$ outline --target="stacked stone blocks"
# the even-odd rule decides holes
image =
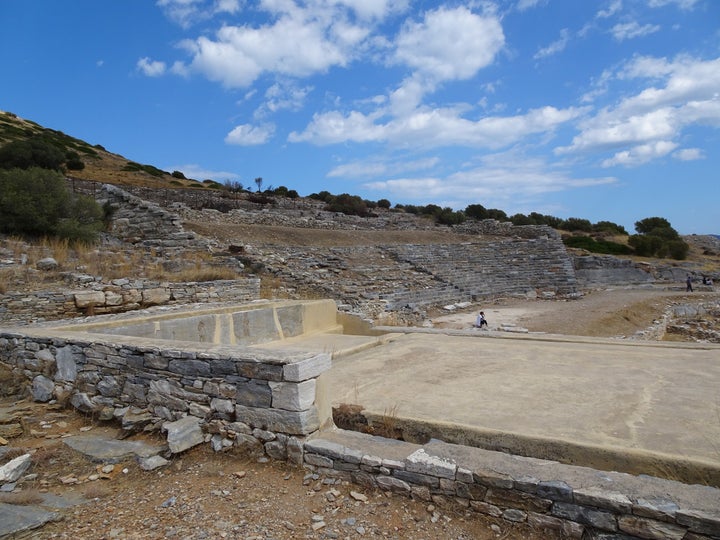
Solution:
[[[404,457],[386,458],[365,451],[356,434],[346,439],[347,445],[336,441],[341,438],[335,434],[332,439],[312,438],[305,443],[304,463],[310,470],[366,486],[394,492],[444,507],[455,506],[512,522],[525,522],[538,529],[552,530],[562,538],[601,538],[605,540],[652,539],[699,540],[717,538],[720,533],[720,511],[692,510],[682,501],[674,500],[671,494],[681,485],[675,482],[648,477],[644,481],[654,486],[648,492],[664,493],[662,497],[637,495],[626,485],[631,477],[622,473],[600,472],[585,468],[527,459],[537,465],[526,470],[540,473],[552,463],[554,474],[561,468],[569,480],[543,480],[527,474],[518,474],[513,466],[505,467],[492,455],[486,466],[473,459],[466,460],[471,464],[463,465],[462,460],[450,457],[454,452],[443,452],[443,446],[447,448],[455,446],[438,442],[428,451],[423,447],[394,441],[388,447],[397,457],[399,444],[407,447]],[[682,490],[694,497],[706,498],[705,507],[713,509],[713,500],[720,501],[717,489],[700,486],[681,486]],[[499,453],[475,449],[470,451],[486,455]],[[506,455],[505,460],[518,459]]]

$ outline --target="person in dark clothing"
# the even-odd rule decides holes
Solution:
[[[686,292],[693,292],[692,281],[691,277],[692,276],[688,275],[686,281]]]

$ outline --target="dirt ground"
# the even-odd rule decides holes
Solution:
[[[133,459],[104,468],[66,446],[61,440],[68,435],[91,434],[114,438],[117,429],[111,424],[99,424],[74,412],[23,401],[14,405],[23,411],[25,434],[10,441],[10,457],[29,451],[34,455],[28,473],[38,477],[21,483],[21,489],[11,493],[0,493],[0,502],[35,505],[46,492],[58,495],[75,504],[61,511],[63,518],[30,533],[33,539],[67,538],[78,539],[201,539],[205,538],[272,539],[325,538],[470,539],[523,538],[534,540],[553,537],[522,524],[513,524],[474,513],[453,503],[442,508],[433,504],[311,475],[303,469],[246,455],[213,452],[206,444],[172,458],[169,466],[153,471],[143,471]]]
[[[718,298],[718,292],[696,292],[689,294],[684,292],[655,289],[644,289],[618,288],[591,292],[575,300],[525,300],[516,298],[495,300],[485,305],[475,305],[472,310],[449,314],[438,312],[432,319],[434,327],[459,329],[472,327],[478,311],[484,311],[489,324],[489,330],[515,327],[533,332],[600,337],[628,337],[653,325],[670,305]]]
[[[98,539],[121,538],[179,538],[308,539],[373,537],[405,539],[530,539],[556,538],[558,534],[481,515],[453,503],[443,507],[430,503],[309,475],[305,470],[284,463],[262,460],[246,455],[215,453],[206,445],[174,457],[168,467],[151,472],[143,470],[132,460],[115,465],[110,473],[98,475],[101,467],[63,444],[62,437],[82,433],[116,435],[116,425],[97,423],[72,411],[20,400],[15,406],[24,408],[23,435],[9,440],[11,456],[29,450],[33,452],[33,464],[29,472],[39,476],[22,484],[20,493],[0,493],[0,502],[34,503],[44,491],[83,499],[84,503],[62,510],[63,520],[33,532],[33,539],[68,538]],[[534,331],[583,335],[629,335],[652,324],[670,302],[683,302],[687,294],[655,290],[619,290],[592,293],[573,301],[541,301],[499,300],[483,307],[492,329],[502,325],[515,325]],[[438,327],[460,328],[472,326],[474,311],[438,315],[433,322]]]

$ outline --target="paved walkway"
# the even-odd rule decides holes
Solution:
[[[332,368],[321,380],[331,404],[361,404],[365,415],[377,421],[383,417],[404,432],[407,439],[423,443],[428,437],[547,459],[633,473],[647,473],[689,481],[707,481],[720,486],[720,346],[708,345],[635,342],[467,331],[451,335],[430,330],[407,334],[393,334],[385,344],[335,358]],[[342,335],[334,349],[341,353]]]

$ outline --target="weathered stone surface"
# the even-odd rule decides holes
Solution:
[[[614,515],[610,513],[576,505],[562,502],[556,502],[553,506],[551,511],[552,515],[603,530],[612,532],[617,531],[617,522]]]
[[[66,346],[57,349],[55,356],[57,371],[55,375],[55,380],[58,381],[75,382],[77,375],[77,366],[73,354],[73,346]]]
[[[406,470],[409,472],[415,472],[435,476],[440,478],[455,479],[455,475],[457,470],[457,465],[446,458],[429,455],[425,450],[421,448],[409,455],[406,459]]]
[[[683,510],[678,510],[676,518],[677,523],[689,527],[692,532],[711,535],[716,537],[720,537],[720,508],[712,515],[706,513],[694,510]]]
[[[298,362],[287,364],[283,367],[283,381],[299,382],[318,377],[322,373],[331,368],[331,355],[328,353],[320,353],[320,354]]]
[[[376,478],[377,485],[382,489],[389,490],[393,492],[402,493],[410,493],[411,489],[410,485],[406,482],[394,477],[390,476],[380,476]]]
[[[268,384],[263,381],[252,381],[245,383],[237,383],[235,398],[237,404],[250,407],[265,408],[271,407],[272,401],[272,392]]]
[[[81,292],[74,293],[74,302],[76,307],[80,309],[85,309],[93,306],[103,306],[105,302],[105,294],[101,291],[85,291]]]
[[[25,472],[29,467],[31,463],[31,454],[24,454],[17,457],[0,467],[0,484],[8,483],[17,481]]]
[[[567,483],[560,481],[549,481],[547,482],[541,482],[538,484],[536,492],[539,497],[564,502],[573,502],[573,490]]]
[[[210,409],[218,412],[230,414],[234,413],[234,406],[231,400],[226,399],[212,398],[210,404]]]
[[[161,467],[168,465],[169,461],[158,455],[138,459],[138,462],[141,468],[142,469],[148,471],[154,470]]]
[[[77,409],[81,412],[86,413],[91,413],[97,411],[98,407],[86,393],[82,392],[75,392],[70,399],[70,403]]]
[[[50,271],[55,270],[59,268],[59,263],[54,258],[50,257],[46,257],[37,261],[36,266],[37,269],[43,271]]]
[[[588,488],[586,489],[575,489],[574,494],[574,502],[580,505],[597,507],[601,509],[605,509],[620,513],[630,514],[632,507],[632,501],[625,495],[602,490],[598,488]]]
[[[657,540],[681,540],[685,535],[686,529],[672,524],[640,517],[626,515],[618,518],[618,526],[621,531],[644,539]]]
[[[31,394],[34,401],[41,402],[48,402],[53,398],[54,386],[54,382],[43,375],[38,375],[33,379],[31,387]]]
[[[142,303],[149,306],[154,305],[161,305],[166,303],[171,299],[171,294],[169,290],[165,288],[156,288],[152,289],[146,289],[142,291]]]
[[[164,449],[159,446],[153,445],[140,441],[120,440],[110,439],[101,436],[81,435],[69,437],[63,439],[64,444],[77,451],[87,456],[91,461],[103,463],[118,463],[131,457],[146,458],[157,454]]]
[[[508,508],[509,507],[541,513],[547,512],[552,507],[552,501],[540,498],[528,493],[512,490],[506,490],[499,488],[490,488],[485,497],[486,501],[496,505]]]
[[[167,432],[167,440],[169,448],[172,453],[179,453],[202,443],[204,440],[203,432],[200,426],[200,419],[190,416],[186,416],[174,422],[167,422],[163,424],[162,429]]]
[[[244,406],[237,404],[235,408],[235,413],[237,419],[252,426],[293,435],[302,435],[309,434],[315,431],[319,428],[319,420],[316,407],[303,411],[289,411],[270,409],[264,409]]]
[[[308,409],[314,404],[316,391],[316,379],[310,379],[300,383],[282,382],[268,382],[269,386],[272,392],[272,407],[275,408],[293,411],[300,411]]]

